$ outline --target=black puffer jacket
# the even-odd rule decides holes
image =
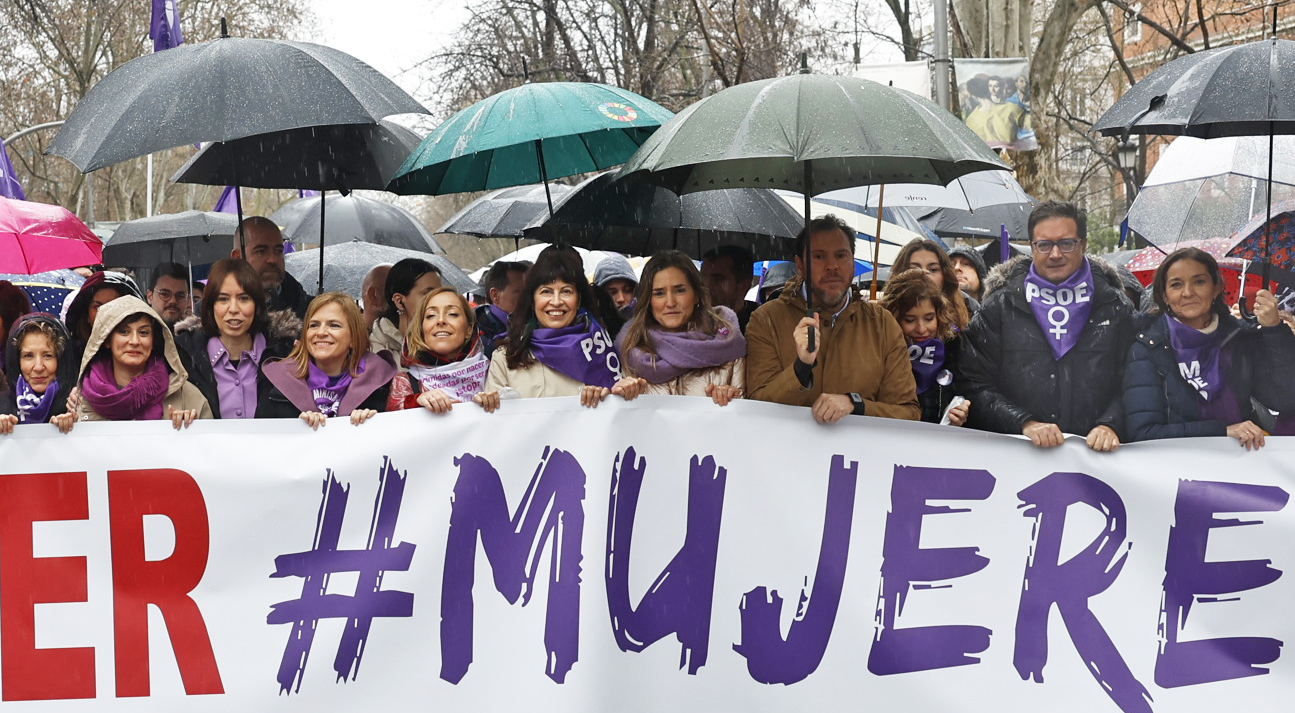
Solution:
[[[1123,382],[1128,441],[1191,437],[1226,436],[1229,424],[1202,418],[1201,401],[1195,389],[1181,376],[1164,316],[1155,314],[1141,317],[1135,340],[1130,349]],[[1226,370],[1223,376],[1238,402],[1243,419],[1259,422],[1252,399],[1258,399],[1266,406],[1284,413],[1295,411],[1295,335],[1283,324],[1268,328],[1253,328],[1228,315],[1220,315],[1219,330],[1223,331],[1221,348]]]
[[[219,392],[210,358],[207,349],[209,338],[203,330],[199,316],[195,315],[175,324],[175,340],[182,361],[189,375],[188,380],[201,391],[208,402],[215,418],[221,418]],[[301,331],[301,322],[290,309],[271,313],[265,350],[261,357],[262,365],[273,359],[282,359],[290,353]],[[260,399],[259,389],[263,381],[258,375],[258,404]]]
[[[968,424],[977,429],[1020,435],[1027,420],[1056,424],[1064,433],[1085,435],[1098,425],[1107,425],[1124,437],[1120,390],[1124,366],[1133,335],[1133,311],[1123,291],[1119,275],[1104,261],[1089,257],[1094,278],[1093,304],[1088,323],[1075,346],[1061,359],[1057,361],[1025,297],[1024,283],[1032,261],[1025,255],[994,268],[987,279],[982,307],[967,329],[960,359],[961,390],[973,403]]]

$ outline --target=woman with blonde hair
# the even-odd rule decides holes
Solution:
[[[909,269],[888,281],[881,303],[897,320],[908,344],[908,351],[922,411],[922,421],[941,424],[947,409],[949,425],[960,426],[965,424],[970,408],[970,401],[949,408],[955,396],[954,384],[956,377],[960,341],[955,330],[956,312],[941,289],[924,269]]]
[[[257,417],[281,418],[297,416],[317,430],[330,417],[349,416],[352,424],[360,424],[386,408],[390,383],[396,372],[395,357],[386,350],[372,354],[362,312],[354,299],[342,292],[328,292],[315,297],[307,308],[303,335],[287,358],[263,364],[262,376],[269,383],[261,391],[261,400],[257,410]]]
[[[643,393],[708,397],[721,407],[742,396],[746,342],[738,326],[738,316],[728,307],[712,305],[710,294],[696,266],[686,254],[678,251],[664,251],[653,256],[644,267],[636,293],[636,308],[632,320],[621,330],[617,343],[626,378],[636,379]]]
[[[406,371],[394,376],[386,410],[422,407],[436,413],[447,413],[458,403],[472,401],[491,413],[499,407],[499,391],[483,391],[490,363],[484,352],[481,335],[476,329],[475,314],[465,299],[451,287],[441,287],[425,295],[413,311],[414,316],[405,334],[405,350],[401,358]]]

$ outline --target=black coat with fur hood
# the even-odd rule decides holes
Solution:
[[[207,348],[209,337],[203,330],[198,315],[193,315],[175,324],[176,343],[182,360],[188,372],[190,382],[200,390],[212,408],[214,417],[221,418],[218,389]],[[302,322],[292,310],[269,311],[269,327],[266,337],[266,347],[261,359],[261,366],[271,359],[284,358],[290,353],[302,330]],[[259,376],[258,368],[258,403],[260,385],[264,381]]]
[[[1119,274],[1103,260],[1089,256],[1095,283],[1091,314],[1077,344],[1058,361],[1026,300],[1024,285],[1032,261],[1026,255],[995,267],[986,279],[982,307],[966,330],[960,364],[964,393],[972,402],[969,425],[977,429],[1020,435],[1027,421],[1055,423],[1065,433],[1086,436],[1096,425],[1109,425],[1124,439],[1121,394],[1122,373],[1134,334],[1133,309],[1125,296]]]

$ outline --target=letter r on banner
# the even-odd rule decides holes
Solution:
[[[200,583],[206,568],[209,549],[209,523],[205,501],[197,484],[190,474],[174,469],[109,471],[108,484],[113,572],[116,684],[117,697],[149,696],[150,691],[148,633],[148,604],[157,605],[164,618],[187,695],[223,693],[223,687],[203,615],[189,594]],[[143,515],[163,515],[171,520],[175,533],[175,548],[170,557],[157,561],[145,560]]]

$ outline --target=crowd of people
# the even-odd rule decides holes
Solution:
[[[357,426],[383,410],[423,409],[441,416],[468,407],[494,412],[510,399],[577,395],[585,407],[646,394],[707,398],[722,407],[741,397],[803,407],[822,425],[855,415],[903,419],[1027,436],[1038,447],[1055,447],[1069,434],[1080,435],[1096,451],[1112,451],[1124,442],[1192,436],[1228,436],[1249,450],[1263,447],[1267,434],[1295,434],[1295,332],[1267,289],[1253,295],[1253,314],[1241,319],[1223,300],[1224,282],[1216,259],[1195,247],[1174,251],[1158,267],[1146,300],[1139,299],[1140,285],[1088,251],[1086,215],[1072,204],[1046,201],[1029,216],[1030,253],[987,270],[979,252],[919,238],[902,249],[879,301],[866,300],[853,285],[856,231],[832,215],[815,218],[795,240],[794,274],[780,284],[761,285],[762,305],[746,300],[753,284],[753,256],[744,248],[726,245],[704,255],[700,267],[684,252],[653,254],[638,276],[622,256],[603,261],[590,283],[575,249],[551,245],[534,262],[496,262],[481,279],[486,304],[476,306],[444,282],[436,266],[417,258],[374,267],[363,284],[363,306],[343,292],[311,296],[284,270],[283,238],[274,222],[255,216],[242,221],[231,257],[214,263],[199,294],[180,265],[159,265],[145,291],[119,272],[96,272],[71,299],[63,316],[34,312],[19,288],[0,282],[0,372],[0,434],[25,424],[51,423],[66,434],[81,420],[170,420],[177,430],[203,418],[299,418],[315,430],[340,417]]]

